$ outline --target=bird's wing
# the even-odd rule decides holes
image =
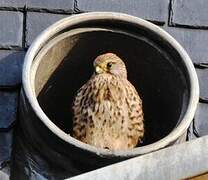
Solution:
[[[129,124],[128,125],[129,133],[128,135],[129,137],[132,141],[132,143],[137,143],[133,141],[135,141],[139,140],[140,141],[144,134],[144,123],[143,125],[144,117],[142,107],[142,101],[134,86],[128,81],[126,81],[126,86],[125,84],[126,92],[126,98],[125,100],[128,107],[127,109],[128,109]]]
[[[88,114],[86,105],[87,97],[88,93],[89,95],[90,88],[88,87],[91,87],[86,84],[88,83],[86,83],[79,89],[76,96],[75,97],[72,108],[73,112],[73,136],[77,139],[82,140],[84,136],[85,138],[86,132],[87,120],[86,118],[88,117],[87,112]],[[85,114],[87,115],[82,115]]]

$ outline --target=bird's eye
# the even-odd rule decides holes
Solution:
[[[112,67],[113,63],[112,62],[108,62],[110,63],[107,63],[107,67],[108,69]]]

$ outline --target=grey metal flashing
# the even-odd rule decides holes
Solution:
[[[208,155],[207,151],[208,147],[208,136],[204,136],[204,137],[185,143],[178,145],[173,146],[162,150],[131,159],[96,170],[77,176],[67,179],[70,180],[83,180],[87,179],[96,180],[96,179],[103,180],[115,179],[124,180],[128,179],[129,180],[171,180],[182,179],[195,176],[204,173],[208,171]]]

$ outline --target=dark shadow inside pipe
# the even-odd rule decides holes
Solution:
[[[103,32],[105,31],[95,32],[94,31],[75,35],[79,39],[76,44],[70,50],[64,58],[60,65],[56,69],[45,84],[38,96],[38,100],[41,107],[48,117],[60,128],[67,133],[70,133],[72,129],[72,115],[71,106],[77,90],[89,79],[93,72],[93,68],[92,63],[96,56],[106,52],[114,52],[124,60],[128,71],[128,79],[135,87],[139,93],[143,101],[145,122],[145,137],[142,145],[150,144],[159,140],[164,137],[172,131],[182,119],[188,103],[188,85],[184,70],[184,65],[177,59],[181,58],[170,47],[160,40],[153,42],[152,37],[144,39],[142,35],[135,38],[127,35],[114,32]],[[41,74],[45,71],[39,71],[39,67],[37,73],[41,79]],[[50,58],[46,60],[50,62]],[[61,47],[57,46],[58,50]]]

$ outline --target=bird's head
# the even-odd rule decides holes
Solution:
[[[95,69],[95,73],[98,74],[106,73],[117,76],[121,78],[127,78],[127,72],[126,67],[123,61],[116,55],[112,53],[107,53],[100,55],[95,59],[93,64]]]

